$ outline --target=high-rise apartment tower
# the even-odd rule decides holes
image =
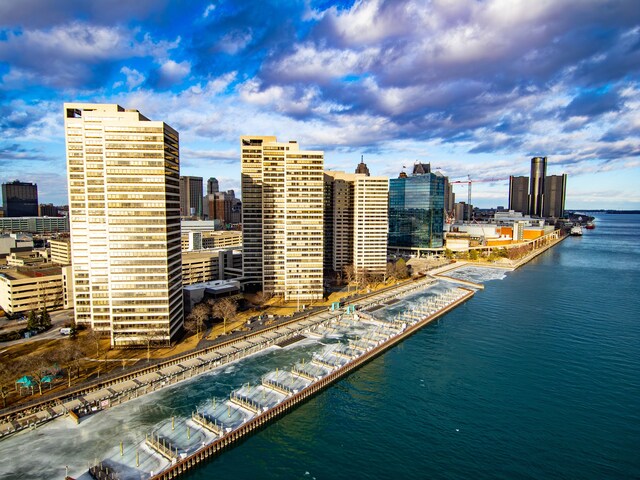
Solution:
[[[364,173],[349,174],[343,172],[325,171],[324,177],[325,187],[325,216],[324,220],[325,266],[336,272],[342,272],[347,265],[353,265],[356,275],[366,273],[383,275],[386,270],[388,223],[388,203],[389,181],[386,177],[370,176]]]
[[[322,151],[300,151],[297,142],[278,142],[273,136],[242,136],[241,141],[242,206],[243,224],[243,272],[249,283],[269,294],[282,297],[286,300],[310,300],[321,299],[323,294],[323,173],[324,155]]]
[[[96,330],[110,336],[112,346],[125,346],[150,343],[168,344],[183,325],[183,311],[181,269],[180,208],[179,185],[179,137],[175,130],[161,121],[151,121],[136,110],[126,110],[115,104],[66,103],[64,107],[71,243],[76,322],[90,324]]]

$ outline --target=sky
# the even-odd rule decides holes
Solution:
[[[508,204],[508,175],[528,175],[532,156],[548,156],[548,174],[568,173],[567,209],[640,209],[640,9],[636,0],[484,0],[378,0],[331,2],[323,0],[219,0],[202,2],[194,0],[0,0],[0,181],[22,180],[38,183],[40,203],[67,204],[62,102],[118,103],[173,126],[180,134],[181,174],[219,178],[221,189],[240,189],[239,135],[276,135],[280,141],[298,140],[302,149],[325,150],[325,169],[353,171],[363,155],[373,175],[394,177],[417,162],[427,162],[453,180],[473,179],[472,202],[481,208]],[[457,200],[466,200],[467,184],[455,185]]]

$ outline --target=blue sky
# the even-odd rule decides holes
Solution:
[[[373,173],[393,177],[416,161],[429,162],[453,179],[470,175],[474,180],[473,203],[482,207],[507,204],[507,176],[527,174],[531,156],[549,156],[548,174],[569,173],[567,208],[640,208],[640,11],[637,1],[412,0],[336,2],[307,0],[296,1],[78,0],[0,1],[0,180],[37,181],[41,202],[67,203],[62,106],[65,101],[118,103],[127,108],[136,108],[153,120],[163,120],[180,131],[182,175],[217,176],[223,189],[239,189],[239,136],[244,134],[277,135],[280,140],[298,140],[303,148],[325,150],[325,167],[352,171],[362,155]],[[456,186],[457,198],[466,199],[466,185]]]

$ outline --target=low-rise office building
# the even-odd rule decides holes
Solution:
[[[35,246],[32,235],[17,233],[0,235],[0,257],[6,256],[17,249],[31,249]]]
[[[52,262],[61,265],[71,265],[71,244],[69,239],[49,239],[50,249],[50,257]]]
[[[182,257],[182,271],[183,285],[189,285],[197,283],[241,277],[242,275],[242,255],[240,250],[228,249],[217,249],[213,250],[205,250],[189,252],[183,252]]]
[[[0,217],[0,231],[16,233],[20,232],[44,234],[64,232],[69,232],[69,222],[68,217]]]
[[[0,271],[0,305],[8,314],[25,313],[34,310],[39,310],[45,307],[50,310],[62,307],[64,303],[63,281],[61,267],[48,265],[36,268],[19,268]]]
[[[181,240],[182,250],[187,251],[233,247],[242,247],[242,231],[212,231],[190,231],[182,233]]]
[[[239,294],[241,289],[240,282],[236,280],[214,280],[216,281],[203,282],[185,286],[183,290],[185,312],[189,314],[195,305],[207,299],[214,299],[232,296]]]

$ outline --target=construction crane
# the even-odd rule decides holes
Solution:
[[[470,175],[467,175],[467,180],[461,180],[448,182],[451,184],[468,184],[468,208],[471,208],[472,194],[472,183],[490,183],[504,181],[509,179],[509,177],[497,177],[475,180],[471,179]],[[474,218],[470,218],[473,216],[473,210],[471,210],[469,217],[470,222],[475,220]]]
[[[449,183],[452,184],[468,184],[468,199],[467,206],[470,210],[469,215],[469,220],[471,223],[472,219],[473,211],[471,207],[472,191],[472,187],[473,179],[472,181],[470,176],[469,174],[467,180],[453,181]]]

